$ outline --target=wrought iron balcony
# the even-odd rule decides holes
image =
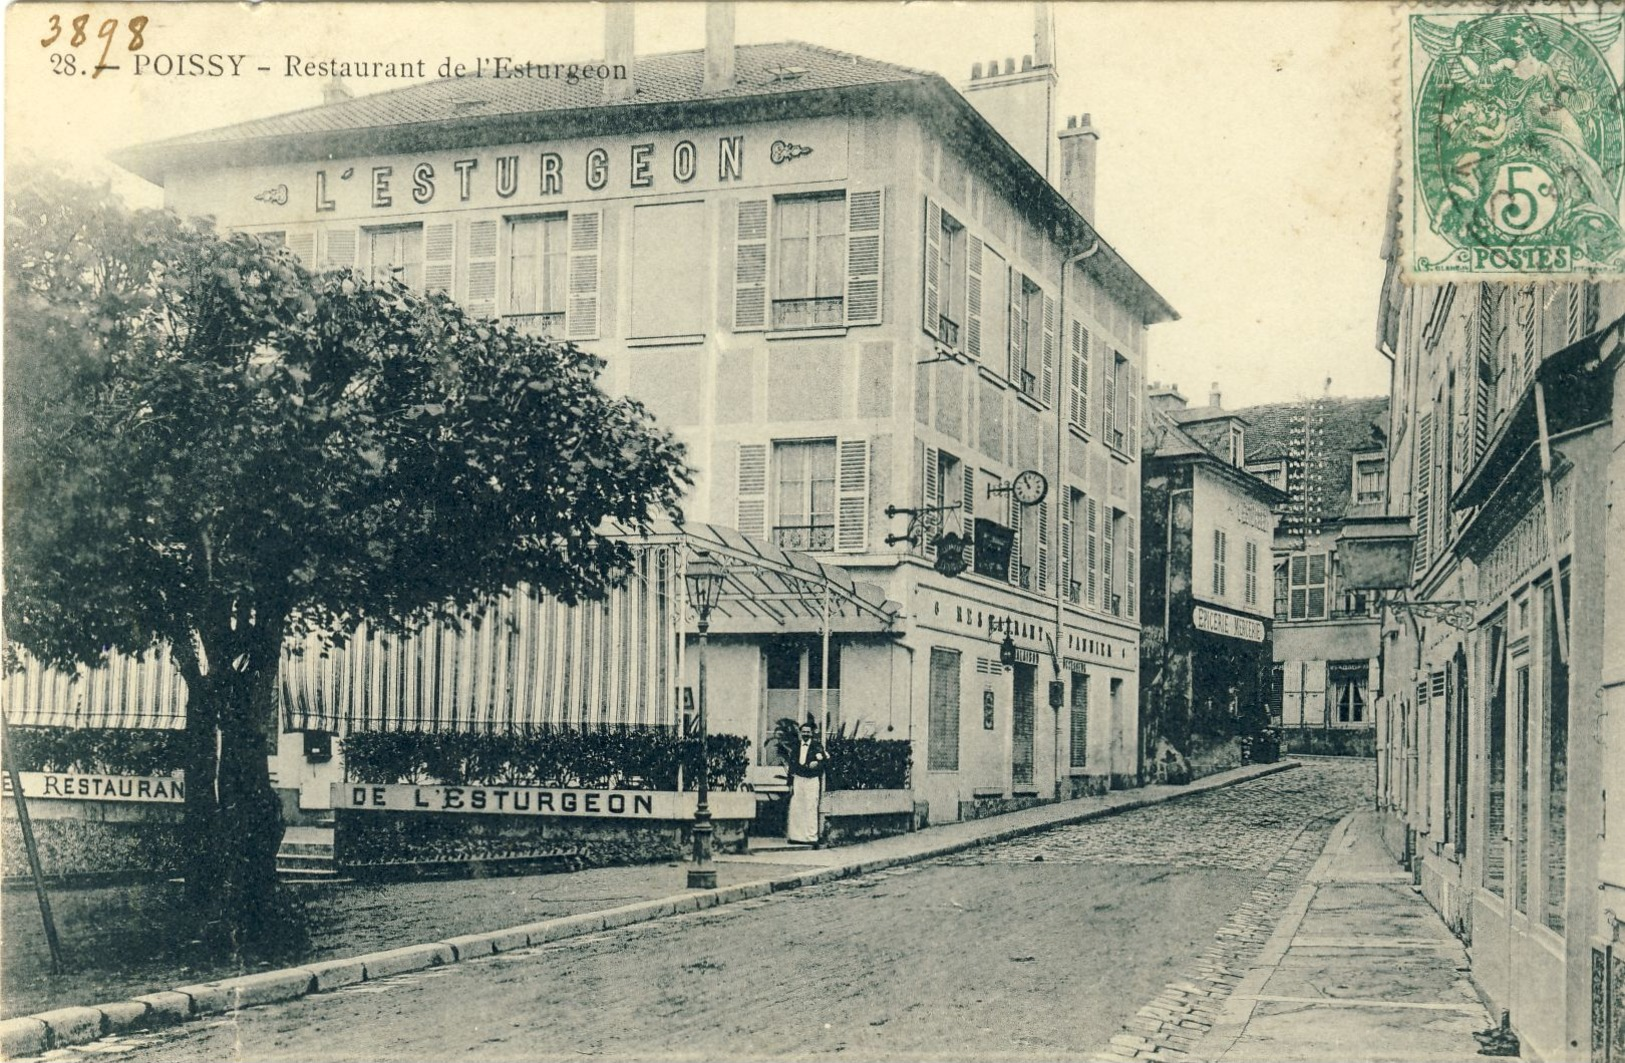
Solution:
[[[564,330],[565,316],[564,312],[550,312],[546,313],[510,314],[502,316],[503,322],[513,326],[519,332],[539,338],[553,338],[561,336]]]
[[[1073,604],[1081,604],[1082,600],[1082,584],[1078,581],[1071,581],[1067,589],[1067,600]]]
[[[957,349],[960,343],[960,328],[958,323],[942,314],[939,318],[939,339],[949,347]]]
[[[818,298],[774,299],[772,306],[772,326],[777,329],[841,326],[845,324],[843,295]]]
[[[781,548],[807,552],[824,552],[833,550],[835,541],[835,527],[831,524],[813,524],[811,525],[775,525],[774,530],[774,543]]]

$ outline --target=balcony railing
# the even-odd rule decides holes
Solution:
[[[844,296],[815,298],[775,299],[772,305],[772,326],[777,329],[839,326],[844,325]]]
[[[1019,374],[1019,379],[1018,384],[1023,394],[1029,397],[1036,398],[1036,379],[1035,374],[1023,368]]]
[[[1018,580],[1019,586],[1023,589],[1031,589],[1032,579],[1032,567],[1024,564],[1019,566]]]
[[[511,325],[519,332],[539,338],[553,338],[562,335],[566,315],[562,312],[549,312],[547,313],[509,314],[502,317],[503,322]]]
[[[811,525],[778,525],[774,527],[774,543],[782,549],[791,549],[806,552],[821,552],[834,550],[835,530],[833,525],[825,524]]]
[[[1067,589],[1067,600],[1073,604],[1081,604],[1082,600],[1082,584],[1078,581],[1071,581]]]
[[[959,333],[959,324],[942,314],[939,318],[939,339],[949,347],[957,348],[960,342]]]

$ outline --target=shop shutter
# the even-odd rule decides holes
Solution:
[[[853,191],[848,195],[847,270],[845,307],[847,325],[880,324],[883,316],[883,294],[882,273],[884,258],[884,194],[881,189]]]
[[[939,205],[927,197],[925,201],[923,264],[923,323],[923,329],[927,334],[940,338],[939,274],[940,268],[941,212]]]
[[[426,292],[452,293],[454,283],[455,223],[448,222],[425,225],[424,264],[424,288]]]
[[[462,305],[469,316],[476,318],[491,318],[497,315],[497,265],[499,221],[494,218],[471,220],[467,225],[462,252],[462,260],[454,270],[454,282],[460,278],[463,289]]]
[[[927,768],[931,771],[957,771],[959,767],[960,677],[960,653],[955,650],[934,647],[931,651],[928,687],[929,713],[927,751]]]
[[[1099,595],[1098,534],[1098,502],[1092,498],[1086,498],[1084,507],[1086,532],[1086,556],[1085,561],[1087,602],[1092,607],[1098,607],[1100,603]]]
[[[356,228],[344,228],[326,227],[322,233],[322,246],[321,269],[326,270],[338,269],[349,270],[356,268],[356,262],[359,234]]]
[[[1125,593],[1126,615],[1131,619],[1137,617],[1137,586],[1138,580],[1137,561],[1138,557],[1136,527],[1135,519],[1130,516],[1125,518],[1126,555],[1125,560]]]
[[[975,470],[968,458],[963,464],[963,491],[961,501],[961,531],[965,541],[964,556],[967,570],[974,571],[974,567],[975,483]]]
[[[1059,594],[1064,598],[1071,600],[1071,584],[1074,578],[1072,561],[1073,547],[1074,508],[1070,489],[1063,488],[1060,509],[1059,545],[1060,556],[1058,568]]]
[[[973,359],[980,359],[982,351],[982,310],[983,288],[982,279],[983,257],[983,241],[971,235],[967,240],[967,279],[965,351]]]
[[[766,199],[740,200],[737,206],[735,231],[733,328],[737,332],[765,330],[767,320],[768,226],[769,203]]]
[[[315,249],[316,235],[314,229],[292,229],[286,232],[284,246],[308,269],[314,269],[316,265]]]
[[[767,484],[768,448],[766,444],[754,443],[740,443],[737,454],[737,488],[736,499],[737,529],[746,536],[765,537],[767,520]]]
[[[1042,300],[1043,325],[1042,340],[1042,365],[1040,385],[1041,391],[1041,401],[1046,405],[1050,405],[1053,401],[1054,368],[1055,354],[1055,323],[1056,307],[1055,300],[1046,293]]]
[[[602,213],[598,211],[571,211],[568,217],[569,235],[568,258],[569,265],[566,334],[571,340],[590,340],[599,338],[600,281],[602,250]]]
[[[1037,589],[1041,594],[1047,590],[1049,578],[1050,552],[1049,541],[1049,501],[1046,499],[1039,502],[1035,508],[1037,515]]]
[[[1074,671],[1072,675],[1070,718],[1070,765],[1074,768],[1087,767],[1088,718],[1089,698],[1087,673]]]
[[[922,508],[936,505],[941,496],[938,481],[940,470],[938,449],[928,444],[922,444],[921,452],[922,460],[921,488],[919,506]],[[936,556],[936,546],[931,536],[926,532],[916,547],[925,558],[934,560]]]
[[[869,442],[867,438],[841,439],[838,445],[838,486],[836,548],[838,552],[861,553],[867,549],[867,524],[869,509]]]

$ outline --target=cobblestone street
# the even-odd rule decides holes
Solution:
[[[1236,962],[1257,949],[1338,817],[1368,801],[1370,765],[1311,761],[1304,767],[1233,787],[891,871],[353,987],[139,1038],[113,1039],[52,1055],[67,1060],[97,1055],[136,1060],[478,1058],[987,1058],[991,1059],[1176,1058],[1207,1029],[1234,981]]]

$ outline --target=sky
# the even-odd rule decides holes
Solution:
[[[1195,403],[1205,402],[1214,382],[1229,407],[1312,396],[1386,394],[1389,364],[1374,348],[1382,234],[1398,136],[1393,11],[1386,3],[1238,3],[1060,3],[1053,5],[1059,117],[1089,112],[1100,134],[1097,228],[1179,312],[1182,320],[1152,327],[1147,380],[1176,384]],[[81,70],[100,55],[103,21],[147,16],[142,51],[156,55],[243,53],[280,64],[282,55],[427,61],[430,71],[444,56],[506,55],[542,63],[601,56],[603,7],[576,3],[267,3],[97,4],[83,45],[70,48],[72,25],[46,47],[59,5],[25,2],[7,8],[5,138],[8,162],[25,156],[59,162],[76,175],[107,177],[134,204],[159,205],[160,190],[115,168],[105,157],[120,147],[317,104],[321,80],[137,76],[124,68],[95,77],[60,73],[69,54]],[[812,4],[744,3],[735,12],[740,43],[796,39],[937,72],[956,85],[967,81],[972,64],[1033,51],[1033,4],[848,2]],[[660,2],[636,9],[637,51],[651,53],[701,47],[704,39],[704,5]],[[129,58],[127,23],[112,28],[113,54]]]

